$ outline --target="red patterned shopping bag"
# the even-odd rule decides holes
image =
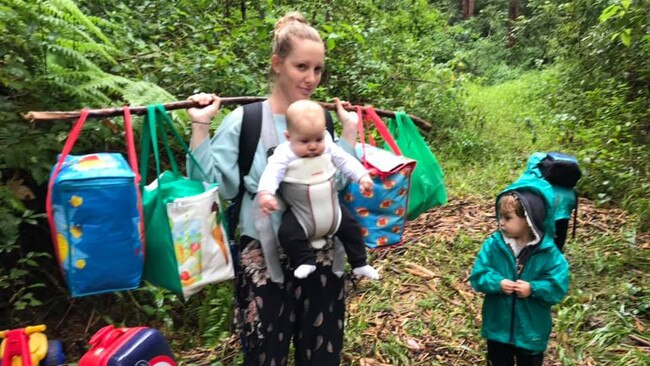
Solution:
[[[355,148],[357,156],[368,170],[375,184],[372,192],[362,192],[357,182],[351,182],[341,194],[341,201],[355,216],[361,225],[366,246],[373,249],[402,244],[402,237],[407,217],[407,210],[411,176],[416,164],[415,160],[403,156],[399,148],[384,123],[372,107],[357,107],[357,112],[359,116],[359,136],[361,141]],[[369,144],[364,143],[366,138],[364,124],[370,128],[371,124],[392,151],[385,150],[375,146],[374,139],[369,135]]]

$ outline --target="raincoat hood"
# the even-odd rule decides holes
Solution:
[[[543,246],[548,244],[549,241],[543,240],[543,237],[553,238],[555,233],[553,205],[554,193],[553,188],[549,183],[542,179],[523,177],[502,191],[496,198],[495,207],[498,217],[498,201],[503,195],[512,193],[517,197],[522,204],[528,218],[529,222],[533,226],[533,230],[536,231]]]

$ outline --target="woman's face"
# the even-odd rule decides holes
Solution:
[[[288,103],[303,99],[309,99],[320,82],[324,66],[325,51],[323,43],[307,39],[301,39],[293,38],[293,50],[283,59],[276,55],[272,56],[272,66],[277,77],[275,81],[275,85],[287,100]]]

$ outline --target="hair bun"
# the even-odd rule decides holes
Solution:
[[[309,25],[304,17],[301,13],[297,12],[289,12],[276,22],[274,28],[274,34],[278,34],[281,29],[293,22],[297,22]]]

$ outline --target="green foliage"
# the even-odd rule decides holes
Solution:
[[[146,323],[178,336],[172,340],[179,349],[215,346],[232,329],[232,289],[230,284],[210,287],[186,302],[169,293],[149,286],[133,291],[69,302],[62,284],[54,276],[56,262],[41,249],[25,246],[24,231],[45,231],[41,213],[26,206],[14,187],[14,173],[25,174],[42,187],[71,126],[65,122],[25,124],[21,115],[31,110],[63,110],[131,104],[138,105],[182,99],[199,90],[226,96],[267,94],[271,31],[276,20],[289,10],[300,10],[322,34],[327,48],[326,71],[314,99],[327,100],[335,97],[384,109],[404,109],[433,123],[427,136],[447,175],[447,185],[453,194],[491,196],[520,174],[526,158],[535,150],[561,150],[578,155],[586,173],[579,186],[580,193],[604,205],[621,205],[637,214],[638,227],[627,228],[624,235],[630,248],[613,261],[614,244],[601,237],[581,244],[597,248],[589,258],[576,260],[578,287],[593,290],[601,275],[622,280],[620,289],[613,284],[592,294],[573,292],[559,312],[560,329],[575,338],[559,339],[558,358],[567,365],[591,357],[602,364],[648,359],[626,341],[637,321],[647,323],[648,286],[626,274],[627,264],[642,272],[632,233],[650,223],[650,136],[649,55],[650,49],[648,1],[533,0],[520,3],[520,15],[512,30],[517,42],[508,48],[507,2],[491,0],[476,3],[476,17],[462,21],[458,0],[418,1],[230,1],[40,0],[36,1],[0,0],[0,200],[0,251],[7,259],[0,271],[0,318],[15,324],[59,300],[69,307],[101,313],[101,321],[119,324]],[[438,280],[445,290],[410,303],[420,311],[436,313],[435,322],[422,319],[404,324],[409,335],[418,337],[451,329],[479,344],[473,321],[462,312],[475,312],[467,303],[449,308],[447,298],[455,296],[459,275],[471,265],[472,239],[461,236],[449,247],[436,248],[435,265],[445,271]],[[362,336],[372,325],[364,315],[350,319],[346,339],[347,352],[354,355],[384,354],[387,362],[409,364],[417,362],[402,340],[392,337],[383,344],[368,343]],[[74,153],[104,150],[123,151],[123,136],[114,133],[110,123],[121,126],[120,118],[88,124]],[[361,304],[362,314],[387,314],[395,310],[393,290],[412,279],[404,276],[369,289],[379,300]],[[479,360],[481,352],[465,345],[447,344],[445,349],[461,359]],[[187,114],[180,112],[173,115],[187,134]],[[64,314],[54,306],[52,314]],[[615,302],[616,312],[606,307]]]
[[[522,75],[519,79],[492,86],[482,86],[475,84],[466,84],[465,110],[466,114],[462,125],[449,127],[444,134],[447,138],[438,140],[439,144],[435,148],[442,162],[446,177],[446,183],[453,195],[494,195],[519,176],[523,171],[527,158],[535,151],[546,151],[557,150],[557,138],[560,134],[559,128],[548,122],[553,119],[544,98],[556,92],[557,85],[556,72],[546,72],[529,72]],[[575,153],[575,147],[567,146],[563,149],[568,153]]]
[[[0,4],[0,48],[2,54],[0,72],[0,176],[0,214],[2,241],[0,249],[3,253],[3,268],[0,272],[2,308],[8,312],[3,318],[12,323],[17,315],[26,314],[44,305],[44,298],[53,296],[38,288],[58,289],[62,287],[51,273],[43,277],[43,272],[56,271],[54,261],[44,248],[50,245],[41,214],[26,209],[22,203],[26,195],[16,193],[24,187],[13,178],[15,174],[26,175],[39,188],[46,182],[55,158],[67,136],[70,127],[68,123],[41,122],[34,125],[27,124],[21,115],[30,110],[62,110],[77,109],[83,106],[102,106],[123,103],[131,98],[143,104],[172,99],[169,93],[146,82],[135,82],[130,79],[104,71],[118,64],[116,58],[122,53],[100,29],[108,23],[102,20],[84,15],[72,1],[57,0],[36,2],[4,1]],[[123,137],[104,124],[89,123],[73,153],[83,153],[101,148],[123,151]],[[27,230],[38,231],[42,242],[30,243],[20,236]],[[31,197],[42,203],[46,197]]]
[[[198,331],[201,337],[201,342],[204,347],[209,348],[214,348],[224,339],[230,335],[231,327],[234,321],[232,311],[234,304],[234,286],[231,282],[214,286],[210,286],[206,288],[200,293],[194,296],[197,298],[195,305],[196,317],[198,324]]]
[[[650,152],[650,100],[647,86],[650,81],[650,65],[646,62],[650,53],[647,40],[648,29],[640,24],[648,24],[648,1],[622,2],[606,8],[602,3],[602,13],[592,13],[593,5],[575,1],[572,7],[567,7],[564,14],[566,27],[583,29],[579,42],[573,37],[566,40],[565,51],[573,56],[561,62],[562,77],[559,92],[550,99],[552,108],[571,118],[560,123],[564,129],[564,140],[580,146],[579,156],[583,159],[588,175],[581,186],[582,190],[601,203],[621,202],[627,208],[640,215],[645,229],[650,221],[649,206],[650,162],[646,157]],[[588,8],[592,17],[586,19],[581,15]],[[622,35],[629,33],[629,38]]]
[[[14,312],[40,306],[42,302],[34,295],[34,289],[45,287],[43,283],[35,282],[33,272],[39,268],[41,259],[51,259],[46,254],[31,252],[23,253],[18,243],[19,233],[19,226],[29,226],[33,229],[37,219],[43,216],[26,208],[10,189],[5,186],[0,186],[0,244],[0,254],[3,258],[4,265],[0,269],[0,292],[9,295],[0,297],[0,309],[3,309],[0,318],[10,319],[16,316]]]

